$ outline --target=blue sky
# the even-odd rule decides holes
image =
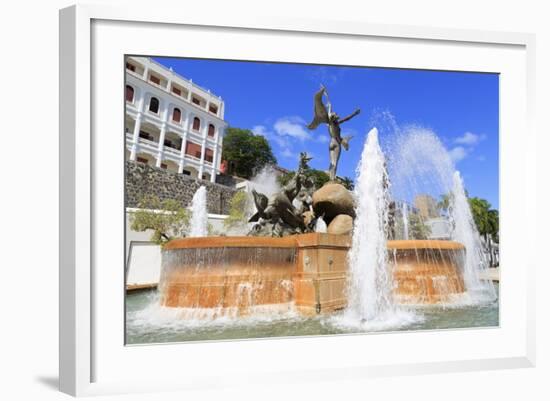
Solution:
[[[326,126],[322,125],[314,131],[309,131],[304,127],[312,119],[313,95],[322,82],[326,86],[335,110],[341,117],[349,114],[357,107],[361,108],[361,114],[343,125],[343,132],[354,135],[349,153],[343,151],[338,168],[338,175],[354,177],[366,133],[373,127],[369,124],[375,115],[382,111],[389,111],[400,125],[415,124],[432,129],[450,152],[462,175],[470,195],[487,199],[495,209],[499,207],[498,194],[498,122],[498,75],[492,74],[374,68],[245,62],[175,58],[154,58],[159,62],[223,98],[225,102],[225,119],[231,126],[250,129],[268,138],[280,166],[295,170],[299,152],[305,150],[313,156],[311,167],[328,170],[328,136]],[[380,142],[384,145],[385,138],[381,135]]]

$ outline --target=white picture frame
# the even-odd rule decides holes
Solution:
[[[252,379],[258,384],[368,377],[535,366],[534,315],[534,253],[527,238],[520,238],[514,231],[532,230],[534,211],[526,202],[535,195],[535,158],[532,113],[534,109],[534,36],[527,34],[371,24],[366,22],[309,20],[252,15],[220,15],[215,12],[184,14],[168,9],[120,8],[80,5],[61,10],[60,19],[60,390],[73,395],[86,395],[148,391],[202,389],[224,386],[246,385]],[[253,58],[259,60],[331,62],[326,56],[300,51],[299,43],[318,45],[332,40],[341,44],[340,64],[366,65],[364,57],[371,57],[370,66],[463,70],[497,72],[501,74],[501,156],[502,274],[501,327],[494,329],[477,329],[366,335],[313,337],[125,347],[122,336],[123,259],[118,259],[124,247],[119,241],[124,227],[122,218],[123,182],[115,164],[123,158],[123,135],[113,148],[106,147],[105,135],[116,133],[122,126],[122,111],[123,54],[150,54],[182,57],[185,50],[195,57]],[[201,49],[194,43],[182,44],[181,33],[190,38],[200,33],[206,46]],[[295,356],[291,367],[282,355],[286,352]],[[106,271],[104,261],[114,260],[112,269]],[[207,362],[218,357],[218,367]],[[181,370],[176,374],[169,374],[176,365]],[[142,361],[140,372],[135,369],[137,361]],[[166,361],[166,369],[158,366],[159,361]],[[364,47],[368,54],[353,52]],[[513,170],[509,164],[513,157],[516,164]],[[521,264],[522,270],[508,267]],[[384,352],[389,346],[395,353]],[[400,51],[383,51],[394,47]]]

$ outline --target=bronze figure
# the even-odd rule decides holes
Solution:
[[[349,149],[349,142],[352,136],[348,136],[342,137],[340,125],[345,122],[348,121],[360,113],[359,107],[351,114],[341,119],[339,115],[332,110],[332,106],[328,98],[328,93],[325,87],[321,84],[321,88],[314,96],[314,116],[313,120],[307,127],[311,130],[315,129],[322,123],[327,124],[331,138],[329,145],[330,161],[329,172],[329,176],[332,181],[336,179],[336,173],[341,151],[342,145],[346,151]],[[323,98],[324,94],[327,98],[327,106],[323,102]]]

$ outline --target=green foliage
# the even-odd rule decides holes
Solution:
[[[312,179],[316,188],[320,188],[331,179],[325,171],[314,169],[308,167],[304,171],[305,175]],[[294,177],[295,173],[294,171],[290,171],[284,174],[283,174],[278,177],[278,181],[281,186],[285,185]],[[354,187],[353,180],[348,177],[337,177],[338,181],[345,187],[349,190],[353,190]]]
[[[150,240],[159,245],[163,245],[174,238],[185,236],[188,226],[190,218],[190,212],[174,199],[168,199],[161,202],[158,197],[153,196],[143,197],[139,204],[139,210],[130,214],[130,219],[131,229],[135,231],[142,232],[148,230],[153,230]]]
[[[437,208],[441,211],[448,215],[451,204],[452,202],[453,196],[452,192],[448,194],[444,194],[440,196],[440,200],[437,204]]]
[[[498,210],[492,209],[490,204],[487,200],[475,197],[468,199],[472,213],[473,218],[480,234],[486,238],[490,236],[495,242],[499,243],[499,214]]]
[[[337,178],[341,183],[344,187],[351,191],[355,190],[354,189],[354,183],[352,179],[349,177],[345,176],[343,177],[337,177]]]
[[[251,178],[265,166],[269,164],[276,164],[277,161],[266,138],[260,135],[255,135],[249,130],[230,127],[226,131],[223,143],[223,158],[235,166],[235,170],[230,173],[246,178]]]
[[[247,220],[246,211],[246,207],[248,199],[248,194],[244,191],[237,191],[233,196],[230,202],[230,206],[229,213],[228,217],[224,221],[224,227],[228,229],[240,226],[241,225],[246,224]]]
[[[487,200],[476,197],[468,197],[468,200],[473,218],[479,233],[486,238],[490,236],[492,240],[498,243],[499,241],[499,210],[491,209],[491,205]],[[453,200],[452,193],[442,195],[437,205],[440,210],[448,214],[450,208]]]
[[[429,226],[425,225],[419,215],[415,214],[409,214],[409,224],[408,229],[409,233],[409,238],[418,240],[427,239],[431,233],[431,230]]]

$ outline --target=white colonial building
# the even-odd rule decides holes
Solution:
[[[127,57],[126,62],[126,86],[125,90],[126,108],[125,124],[126,146],[126,159],[143,163],[198,178],[215,182],[216,175],[220,173],[221,155],[223,137],[227,124],[224,120],[224,103],[220,97],[186,79],[149,58],[139,57]]]

